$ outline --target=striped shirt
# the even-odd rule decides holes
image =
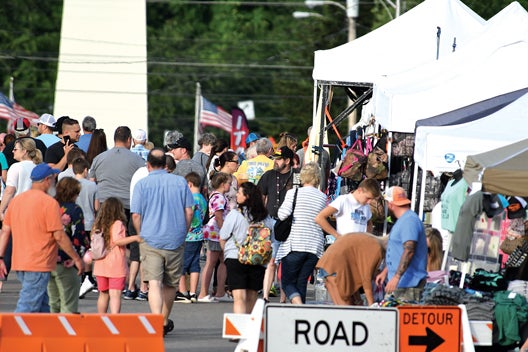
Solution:
[[[319,225],[315,223],[314,219],[326,206],[326,195],[314,187],[308,186],[298,188],[298,190],[292,227],[289,237],[285,242],[281,242],[276,259],[278,261],[287,255],[292,251],[313,253],[319,257],[322,255],[324,247],[324,237],[323,232]],[[288,217],[292,210],[292,206],[295,189],[292,189],[287,192],[284,200],[278,211],[278,217],[282,220]]]

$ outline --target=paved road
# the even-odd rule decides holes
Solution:
[[[172,311],[171,318],[175,323],[175,329],[165,337],[165,351],[170,352],[213,352],[223,352],[234,351],[236,344],[222,338],[222,321],[224,312],[232,312],[232,303],[203,303],[189,304],[175,303]],[[4,283],[3,291],[0,295],[0,312],[13,312],[17,301],[20,285],[15,276],[11,273],[8,281]],[[122,300],[122,313],[150,313],[148,302],[130,301]],[[96,313],[96,302],[98,293],[90,293],[86,295],[85,299],[80,300],[80,312],[85,313]]]

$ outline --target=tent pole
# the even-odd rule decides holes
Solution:
[[[426,181],[427,171],[422,169],[422,173],[421,186],[420,195],[419,212],[418,214],[420,218],[423,222],[424,205],[425,195]]]
[[[333,122],[329,123],[325,128],[325,131],[329,130],[333,125],[338,125],[353,111],[361,104],[362,104],[364,100],[372,94],[373,90],[372,86],[368,90],[355,100],[353,104],[349,106],[335,118]]]
[[[413,171],[414,178],[413,176],[412,190],[411,205],[411,210],[415,211],[416,207],[416,202],[417,196],[416,198],[418,172],[419,170],[418,164],[415,161]]]
[[[388,177],[386,181],[385,190],[387,190],[390,186],[391,164],[392,150],[392,136],[393,138],[392,132],[389,131],[388,135],[387,144],[388,167]],[[383,235],[386,236],[387,234],[387,230],[388,226],[387,222],[388,214],[388,208],[386,202],[385,203],[385,214],[383,230]]]

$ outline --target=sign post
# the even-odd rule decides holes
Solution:
[[[461,350],[462,343],[461,326],[461,309],[456,306],[402,306],[398,308],[400,315],[400,324],[399,328],[400,342],[400,351],[413,352],[456,352]]]
[[[398,351],[398,311],[394,308],[384,308],[380,309],[374,308],[315,305],[276,305],[270,304],[266,306],[265,335],[266,352],[292,351],[300,352],[311,351],[324,352],[339,351],[356,351],[383,352]]]

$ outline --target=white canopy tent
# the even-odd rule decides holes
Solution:
[[[327,50],[320,50],[315,52],[313,76],[314,80],[319,81],[350,82],[367,82],[372,83],[382,76],[403,71],[436,59],[437,51],[437,27],[441,27],[441,32],[439,44],[439,53],[440,57],[447,55],[453,51],[453,42],[455,37],[457,47],[462,47],[484,28],[485,21],[468,7],[459,0],[426,0],[402,15],[379,28],[349,43]]]
[[[325,135],[324,131],[329,129],[325,122],[324,107],[328,106],[332,95],[330,91],[332,86],[344,86],[369,87],[384,75],[401,72],[436,59],[438,50],[440,56],[449,55],[453,50],[454,37],[458,48],[463,46],[484,29],[486,21],[459,0],[426,0],[404,14],[381,27],[353,41],[334,48],[315,52],[313,76],[314,80],[314,93],[313,126],[320,126],[320,130],[315,131],[310,138],[309,150],[315,145],[321,145]],[[356,107],[352,106],[343,111],[334,121],[336,125]],[[368,90],[357,100],[358,104],[372,93]],[[437,37],[438,26],[441,30],[440,37]],[[318,95],[318,88],[322,89]],[[318,107],[317,102],[323,105]]]
[[[422,185],[425,184],[426,171],[431,171],[435,174],[442,172],[454,171],[464,167],[467,156],[485,152],[525,139],[528,134],[528,94],[526,94],[489,116],[470,122],[456,125],[444,126],[420,126],[416,130],[414,157],[415,163],[415,175],[418,167],[422,168]],[[420,202],[419,215],[423,214],[424,192],[423,186],[420,193]],[[413,184],[413,199],[416,194],[417,181],[415,177]]]
[[[453,54],[403,73],[390,76],[375,83],[373,97],[374,113],[378,122],[389,130],[409,133],[414,132],[416,120],[427,118],[509,92],[528,87],[528,71],[521,69],[528,58],[528,14],[517,2],[513,2],[495,16],[489,20],[484,31],[468,44]]]

